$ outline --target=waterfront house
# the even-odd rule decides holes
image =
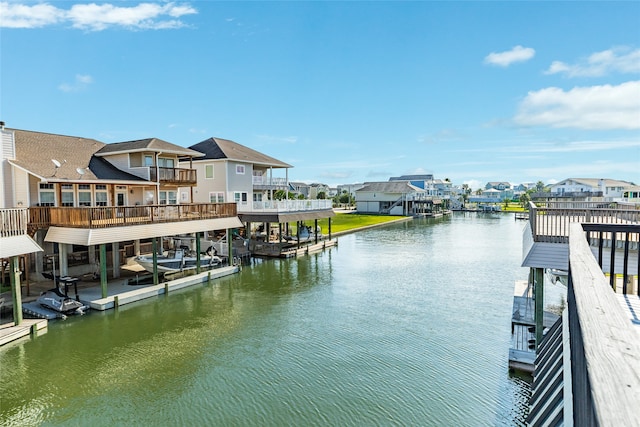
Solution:
[[[626,189],[634,186],[632,182],[611,179],[593,178],[568,178],[550,186],[550,192],[546,194],[547,197],[580,199],[585,200],[597,200],[593,198],[598,198],[603,201],[615,201],[621,199]]]
[[[286,163],[230,140],[212,137],[193,145],[189,148],[203,154],[203,156],[185,161],[194,166],[200,178],[193,188],[190,200],[197,203],[210,202],[236,202],[238,216],[249,234],[259,227],[263,230],[271,230],[270,224],[278,225],[277,233],[278,241],[274,246],[282,247],[282,238],[289,234],[288,225],[291,221],[297,223],[296,231],[300,229],[306,221],[315,221],[317,226],[317,219],[334,217],[331,200],[302,199],[288,200],[290,185],[287,172],[292,166]],[[270,236],[266,236],[265,242],[260,242],[260,246],[269,244]],[[284,198],[276,200],[277,193],[284,194]],[[269,254],[274,253],[273,248],[269,246]],[[254,245],[252,249],[256,252],[260,249]],[[251,227],[252,222],[257,226]]]
[[[40,254],[30,258],[26,268],[36,273],[51,270],[60,275],[79,275],[91,272],[99,274],[105,297],[107,275],[116,278],[120,276],[120,267],[125,261],[125,257],[140,254],[143,243],[149,252],[159,237],[177,234],[201,233],[210,230],[226,229],[243,226],[236,216],[236,204],[180,204],[178,189],[193,187],[197,181],[196,171],[191,168],[181,169],[177,167],[178,157],[191,160],[203,154],[154,138],[108,144],[93,139],[14,129],[2,128],[2,145],[3,207],[27,207],[29,214],[27,231],[44,250],[44,255]]]
[[[423,215],[439,215],[444,213],[443,202],[440,197],[429,195],[427,191],[414,185],[409,181],[400,181],[395,180],[383,182],[366,182],[363,187],[356,191],[356,208],[359,213],[365,213],[387,215],[402,215],[406,216]]]

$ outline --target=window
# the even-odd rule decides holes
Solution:
[[[236,203],[241,203],[239,204],[246,205],[247,203],[247,193],[245,192],[235,192],[234,195],[234,199]]]
[[[262,193],[254,193],[253,196],[253,201],[256,202],[262,202]]]
[[[213,179],[214,177],[214,165],[205,165],[205,179]]]
[[[72,184],[62,184],[61,187],[61,206],[68,207],[73,207],[74,205],[74,189]]]
[[[159,194],[159,203],[162,204],[177,204],[177,192],[175,191],[160,191]]]
[[[151,155],[145,155],[144,158],[144,166],[145,166],[149,167],[154,165],[153,158],[153,156]]]
[[[209,199],[210,203],[224,203],[224,193],[222,192],[210,192],[209,195]]]
[[[174,168],[174,159],[172,158],[158,158],[158,165],[159,167],[170,168]]]
[[[244,175],[245,173],[245,165],[236,165],[236,174],[239,174]]]
[[[77,187],[79,188],[78,195],[78,205],[81,206],[91,206],[92,204],[92,199],[91,186],[88,184],[81,184]]]
[[[98,206],[107,206],[108,195],[107,190],[107,186],[102,184],[98,184],[100,185],[96,185],[95,201],[95,205]]]
[[[55,206],[55,201],[54,184],[46,183],[39,183],[39,202],[40,206]]]

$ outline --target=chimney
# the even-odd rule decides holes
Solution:
[[[5,123],[4,121],[0,121],[0,130],[4,130],[5,128]]]

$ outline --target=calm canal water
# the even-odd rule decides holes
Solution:
[[[514,281],[527,278],[527,270],[520,267],[523,223],[508,215],[456,214],[448,219],[422,219],[342,236],[336,249],[298,259],[258,261],[232,277],[103,313],[93,312],[84,316],[50,323],[47,335],[0,349],[0,424],[4,426],[64,425],[69,426],[206,426],[523,426],[530,386],[521,378],[509,376],[507,364]]]

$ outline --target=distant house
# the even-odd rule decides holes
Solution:
[[[589,198],[598,197],[612,200],[622,198],[626,189],[635,186],[631,182],[609,179],[587,178],[569,178],[550,186],[550,192],[549,196],[554,197]]]
[[[428,195],[426,191],[412,184],[408,181],[389,181],[385,182],[366,182],[363,187],[356,191],[356,208],[359,213],[369,213],[407,216],[440,214],[444,211],[445,207],[441,198]]]
[[[488,182],[485,186],[486,191],[487,190],[492,189],[503,191],[508,190],[512,188],[511,184],[508,182]]]

